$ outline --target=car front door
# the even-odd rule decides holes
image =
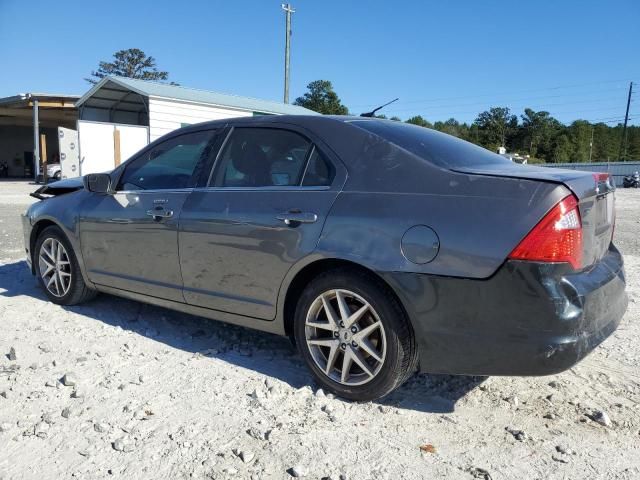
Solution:
[[[210,151],[215,132],[210,130],[188,133],[170,138],[144,151],[137,157],[127,162],[117,181],[115,191],[110,194],[94,194],[83,206],[80,222],[80,238],[83,257],[89,279],[96,284],[176,301],[184,302],[178,254],[178,223],[183,204],[194,186],[196,178]]]
[[[326,217],[346,177],[344,166],[301,132],[288,128],[236,126],[229,132],[215,162],[215,167],[206,186],[195,189],[186,201],[180,221],[179,246],[185,301],[194,305],[267,320],[275,318],[278,291],[285,276],[292,264],[315,250]]]

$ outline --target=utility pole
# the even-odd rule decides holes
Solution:
[[[624,160],[626,156],[627,132],[627,127],[631,98],[632,94],[633,82],[630,82],[626,111],[624,125],[623,130],[619,152],[619,160],[625,161]],[[624,149],[624,155],[623,152],[623,147]]]
[[[592,160],[593,143],[594,133],[594,128],[596,128],[592,125],[591,137],[590,141],[590,145],[589,162],[593,161]]]
[[[34,154],[34,179],[37,184],[38,178],[40,171],[40,142],[39,119],[39,102],[37,98],[32,100],[33,110],[33,114]]]
[[[287,4],[281,4],[281,8],[285,11],[286,19],[285,53],[285,70],[284,93],[284,103],[287,104],[289,103],[289,81],[290,59],[290,48],[291,26],[291,14],[296,12],[295,11],[288,2]]]

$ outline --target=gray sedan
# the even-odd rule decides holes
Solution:
[[[570,368],[616,329],[627,305],[622,257],[612,242],[614,223],[614,191],[609,175],[522,166],[472,144],[432,130],[396,122],[355,117],[275,116],[234,119],[200,124],[177,130],[154,142],[112,172],[57,182],[33,194],[42,200],[31,206],[23,218],[27,260],[50,300],[60,305],[74,305],[104,292],[218,320],[292,337],[319,385],[348,399],[369,400],[386,395],[415,372],[486,375],[545,375]]]

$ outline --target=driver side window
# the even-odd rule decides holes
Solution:
[[[140,190],[173,189],[189,188],[195,186],[194,172],[199,161],[209,150],[207,146],[214,132],[210,131],[199,131],[172,138],[161,143],[141,156],[132,160],[126,167],[118,186],[117,191]]]

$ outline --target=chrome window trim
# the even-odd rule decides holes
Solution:
[[[262,192],[295,191],[324,191],[331,190],[331,186],[302,186],[294,185],[292,186],[274,186],[252,187],[219,187],[211,186],[194,188],[193,191],[204,192],[214,192],[218,191],[222,192],[237,191],[243,191],[247,192],[254,191]]]
[[[155,189],[143,190],[145,189],[139,190],[124,190],[114,191],[112,195],[121,194],[132,194],[155,193],[190,193],[196,188],[190,187],[186,188],[178,189]]]
[[[311,159],[316,149],[315,143],[311,142],[311,146],[310,151],[307,152],[306,162],[305,165],[304,170],[300,178],[299,185],[301,188],[304,184],[304,180],[307,173],[308,167]]]
[[[227,133],[227,134],[217,153],[216,152],[216,157],[211,168],[208,180],[205,188],[209,188],[215,171],[218,164],[221,156],[232,134],[235,129],[235,126],[232,126]]]

